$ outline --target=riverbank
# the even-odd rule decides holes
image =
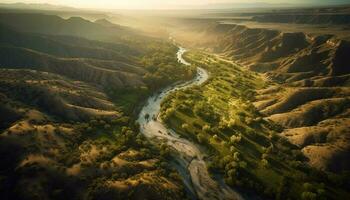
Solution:
[[[204,159],[205,155],[196,144],[193,143],[186,139],[180,137],[180,135],[170,129],[166,128],[158,116],[160,109],[160,105],[164,98],[173,92],[194,86],[203,84],[207,80],[209,76],[206,70],[198,67],[196,79],[174,86],[167,87],[160,92],[150,97],[140,113],[137,121],[140,125],[140,130],[150,141],[155,143],[164,142],[174,150],[176,154],[174,165],[178,170],[184,181],[184,183],[187,189],[191,194],[192,198],[207,199],[243,199],[240,195],[223,183],[219,183],[210,176]],[[189,65],[182,57],[186,50],[180,47],[177,54],[179,62]]]

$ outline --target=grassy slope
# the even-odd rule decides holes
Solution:
[[[303,194],[306,199],[307,195],[316,196],[320,198],[327,198],[342,197],[349,194],[335,187],[330,187],[332,183],[324,174],[315,176],[307,174],[319,173],[305,165],[299,149],[276,135],[279,128],[268,121],[264,121],[251,103],[255,95],[254,90],[261,89],[267,84],[263,78],[252,72],[248,71],[228,62],[220,61],[216,58],[196,52],[187,55],[187,59],[199,66],[206,68],[210,73],[211,77],[204,86],[177,92],[168,97],[162,104],[162,117],[168,125],[181,134],[207,146],[211,156],[208,160],[213,171],[218,170],[225,174],[226,180],[231,185],[253,188],[261,194],[263,193],[268,196],[281,199],[288,197],[298,200]],[[329,196],[323,195],[325,190]]]
[[[0,167],[0,195],[5,199],[98,199],[102,198],[107,199],[184,199],[183,189],[178,174],[170,169],[166,161],[167,149],[157,147],[148,143],[138,131],[138,127],[134,123],[132,111],[153,91],[179,80],[191,78],[194,72],[187,67],[178,63],[176,56],[177,47],[168,42],[141,36],[131,36],[130,40],[104,42],[68,36],[56,36],[24,33],[11,30],[1,36],[0,45],[3,51],[8,46],[19,48],[24,47],[30,51],[38,51],[37,62],[31,66],[33,55],[21,59],[21,69],[11,70],[17,67],[16,59],[9,59],[1,68],[0,110],[8,115],[1,116],[0,149],[0,156],[3,162],[8,164]],[[81,82],[67,74],[59,76],[50,68],[62,69],[62,63],[46,62],[42,53],[56,60],[87,60],[97,68],[113,69],[130,70],[142,68],[140,72],[134,72],[144,84],[115,87],[111,84],[95,84],[93,80],[97,80],[100,76],[94,77],[90,80],[86,79]],[[85,112],[95,108],[99,110],[86,117],[68,118],[73,114],[85,114],[79,110],[83,107]],[[116,112],[112,117],[101,116],[103,109]],[[6,51],[11,58],[18,58],[18,52]],[[82,74],[69,64],[72,74]],[[69,103],[76,107],[64,107],[65,103]],[[29,71],[32,66],[41,71]],[[77,63],[85,72],[87,67]],[[137,49],[137,56],[129,51]],[[123,83],[131,80],[126,76]]]
[[[137,127],[129,117],[129,113],[124,114],[115,112],[113,117],[101,116],[103,107],[109,111],[115,111],[114,105],[108,101],[102,92],[84,83],[77,83],[56,75],[26,70],[2,70],[0,72],[1,92],[0,109],[4,115],[1,116],[0,153],[1,161],[7,164],[0,167],[0,193],[3,199],[36,199],[48,196],[51,199],[83,199],[82,195],[89,199],[96,199],[103,195],[108,199],[113,199],[117,196],[124,199],[139,199],[147,198],[154,199],[165,198],[182,199],[182,193],[181,182],[176,173],[170,170],[165,162],[165,157],[159,154],[160,150],[156,147],[148,143],[138,131]],[[88,107],[97,107],[99,112],[92,113],[86,118],[79,117],[85,115],[84,110],[67,107],[64,103],[73,103],[76,98],[79,108]],[[148,181],[142,182],[137,182],[127,187],[117,188],[112,183],[127,184],[132,180],[136,181],[144,179]],[[138,197],[133,191],[145,192],[144,196]]]
[[[8,26],[0,24],[0,36],[1,68],[16,69],[32,69],[59,74],[71,79],[83,81],[89,84],[105,89],[107,93],[118,107],[125,112],[131,112],[149,94],[159,88],[179,80],[191,78],[194,73],[194,69],[190,70],[185,66],[178,63],[175,55],[177,51],[177,47],[168,42],[145,36],[140,33],[136,36],[131,30],[128,38],[121,39],[122,35],[116,35],[114,39],[107,42],[103,40],[94,40],[83,38],[85,34],[80,34],[78,38],[75,33],[68,33],[72,35],[50,35],[42,34],[42,32],[51,31],[50,27],[48,27],[37,30],[32,27],[35,22],[35,15],[28,14],[27,23],[16,24],[18,29]],[[47,23],[60,23],[64,29],[69,29],[71,22],[55,16],[51,16],[44,20]],[[94,29],[97,27],[101,34],[110,35],[113,31],[99,24],[78,19],[88,24],[90,29]],[[31,33],[20,31],[23,27],[28,25],[32,25],[30,30],[35,30],[40,33]],[[14,15],[20,19],[23,15]],[[173,76],[168,76],[168,74],[173,74]]]
[[[304,24],[297,28],[288,24],[283,28],[275,24],[264,24],[259,26],[214,24],[204,23],[205,20],[188,20],[188,31],[182,31],[174,36],[187,46],[192,45],[196,48],[200,48],[219,53],[255,71],[266,73],[268,77],[283,84],[259,91],[254,104],[261,113],[265,114],[268,118],[286,129],[281,134],[294,144],[300,146],[310,165],[318,169],[335,172],[349,171],[349,163],[347,158],[350,147],[348,125],[349,114],[347,101],[348,97],[348,60],[345,55],[349,55],[349,43],[334,30],[326,28],[328,33],[336,36],[327,35],[324,31],[317,30],[313,35]]]

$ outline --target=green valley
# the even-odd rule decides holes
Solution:
[[[283,130],[280,126],[269,120],[265,120],[263,115],[258,112],[253,103],[257,95],[256,91],[266,88],[274,84],[265,77],[217,56],[195,51],[186,54],[186,59],[195,64],[208,70],[210,74],[209,80],[201,87],[194,87],[175,92],[167,97],[162,103],[161,117],[166,124],[184,137],[204,146],[210,155],[207,159],[208,165],[212,174],[224,174],[225,180],[229,185],[241,188],[251,189],[270,198],[281,199],[291,198],[296,199],[302,198],[307,200],[309,195],[319,199],[325,199],[332,198],[326,194],[335,193],[339,196],[348,195],[346,191],[332,187],[339,182],[345,182],[347,175],[341,177],[334,174],[321,172],[304,164],[305,158],[298,147],[290,143],[278,134]]]
[[[0,200],[7,200],[190,200],[345,200],[350,199],[350,61],[350,6],[343,0],[301,2],[303,1],[263,0],[259,3],[228,0],[199,1],[139,0],[60,1],[60,5],[53,5],[47,0],[17,2],[8,0],[0,3]]]
[[[0,153],[2,161],[7,164],[1,166],[0,174],[1,182],[0,192],[3,199],[34,199],[39,198],[60,199],[64,198],[75,199],[100,199],[101,195],[108,199],[114,198],[145,199],[182,199],[185,193],[178,174],[167,162],[166,152],[160,152],[159,147],[149,143],[139,131],[134,119],[145,98],[157,90],[177,81],[191,79],[194,74],[194,68],[190,68],[178,63],[175,55],[178,49],[172,43],[123,29],[123,34],[133,35],[131,40],[121,35],[110,37],[115,30],[111,28],[79,18],[69,20],[47,15],[42,18],[35,14],[17,15],[1,13],[1,21],[8,17],[24,19],[26,23],[14,23],[17,27],[10,26],[3,22],[0,26],[0,93],[1,129]],[[47,27],[43,24],[54,24],[58,24],[67,31],[64,35],[56,32],[50,32],[54,26]],[[69,32],[72,26],[83,32]],[[98,34],[81,35],[91,31]],[[37,21],[38,17],[43,20],[42,24]],[[40,29],[34,29],[40,23]],[[28,28],[37,32],[28,32]],[[171,78],[168,74],[174,74]]]

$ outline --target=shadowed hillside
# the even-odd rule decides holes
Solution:
[[[185,44],[192,45],[213,52],[231,60],[251,70],[262,73],[275,84],[269,88],[257,91],[254,105],[266,118],[282,126],[286,130],[281,134],[288,138],[293,143],[301,146],[311,165],[320,169],[336,171],[349,170],[350,166],[343,155],[350,155],[350,144],[349,132],[344,130],[349,118],[349,85],[350,61],[346,55],[350,55],[350,41],[342,40],[333,35],[311,34],[300,32],[285,32],[278,30],[259,28],[249,28],[243,25],[213,23],[209,24],[202,23],[204,20],[184,20],[184,28],[175,30],[174,35]],[[313,126],[317,127],[321,126],[320,130],[330,129],[338,134],[328,134],[327,139],[321,140],[310,139],[309,132]],[[339,166],[334,164],[335,159]],[[315,130],[311,135],[316,135]],[[338,139],[340,133],[342,138]],[[192,36],[196,34],[196,39]]]
[[[83,81],[106,87],[107,86],[118,88],[124,87],[143,86],[142,76],[146,72],[142,68],[134,73],[132,73],[118,69],[118,63],[109,63],[111,67],[107,68],[99,67],[102,66],[104,61],[84,59],[80,58],[59,58],[28,49],[13,47],[0,47],[1,56],[0,57],[0,64],[9,68],[25,68],[32,69],[59,74],[75,80]],[[132,71],[132,66],[130,66],[130,67]]]
[[[27,13],[0,13],[0,23],[7,25],[24,32],[31,32],[54,35],[69,35],[82,37],[92,39],[117,39],[123,35],[137,35],[136,32],[126,27],[116,26],[118,25],[112,27],[103,25],[86,20],[80,17],[72,17],[66,20],[54,15],[37,14]]]
[[[5,97],[3,100],[7,99],[8,103],[12,100],[21,104],[30,106],[59,118],[68,122],[72,120],[77,121],[85,121],[97,116],[116,117],[119,115],[116,108],[101,91],[81,82],[74,82],[61,76],[56,75],[49,73],[31,70],[27,70],[1,69],[0,77],[1,81],[1,92]],[[16,113],[16,106],[12,107],[11,104],[4,106]]]
[[[101,20],[95,23],[78,17],[65,20],[56,16],[36,14],[8,14],[0,14],[0,152],[1,162],[7,164],[0,167],[0,193],[2,199],[102,199],[116,199],[185,199],[185,194],[178,173],[166,162],[169,157],[169,150],[149,143],[139,132],[138,127],[133,118],[145,98],[160,87],[164,87],[175,82],[192,78],[196,69],[179,64],[176,57],[177,47],[169,42],[149,37],[130,29]]]
[[[150,200],[274,199],[279,200],[349,199],[350,191],[350,66],[350,8],[346,5],[326,7],[277,7],[278,4],[252,3],[262,8],[233,9],[232,4],[209,4],[214,9],[178,10],[118,10],[112,2],[108,11],[65,7],[46,4],[0,4],[0,162],[0,200],[65,199],[107,200],[114,199]]]

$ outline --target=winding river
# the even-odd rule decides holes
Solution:
[[[160,105],[163,99],[169,94],[174,91],[201,84],[207,80],[209,76],[206,70],[197,67],[197,74],[195,78],[187,82],[167,87],[158,93],[150,97],[145,105],[142,109],[137,120],[140,125],[140,130],[151,142],[158,143],[163,142],[175,150],[174,160],[171,164],[176,168],[183,179],[186,188],[190,196],[194,199],[211,200],[215,199],[222,200],[239,200],[243,199],[241,195],[226,185],[222,179],[213,179],[209,174],[204,159],[205,155],[198,145],[186,139],[182,138],[172,130],[167,128],[162,122],[159,117]],[[177,54],[178,61],[183,64],[190,65],[183,57],[183,55],[186,51],[186,49],[179,47]]]

